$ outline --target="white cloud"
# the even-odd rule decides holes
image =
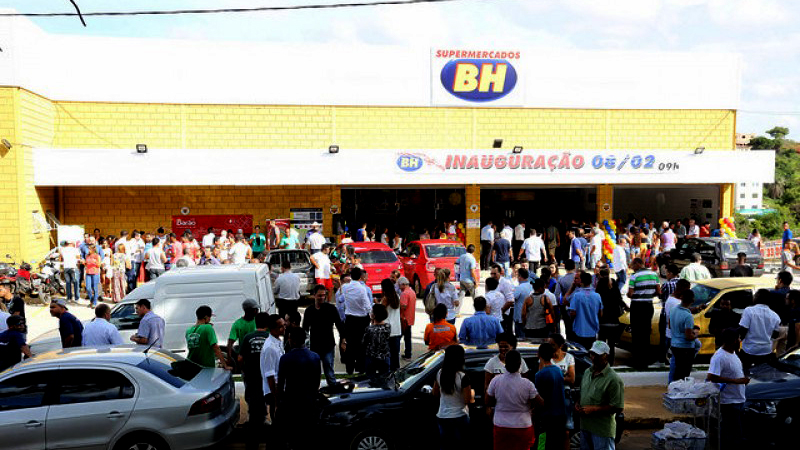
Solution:
[[[709,0],[708,9],[710,18],[716,23],[720,25],[734,26],[749,25],[769,25],[786,23],[790,20],[790,16],[789,12],[785,6],[787,2],[782,3],[776,0]]]
[[[591,16],[598,18],[629,22],[649,21],[657,18],[662,8],[663,4],[663,0],[565,0],[565,5],[574,12],[582,15]]]

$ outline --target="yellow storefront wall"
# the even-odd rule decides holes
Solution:
[[[5,180],[0,199],[0,247],[27,259],[40,257],[51,243],[46,233],[33,233],[32,211],[58,210],[62,222],[117,233],[122,228],[145,228],[163,225],[185,205],[195,214],[253,213],[258,222],[266,217],[287,216],[289,207],[322,207],[326,215],[326,227],[330,226],[329,206],[341,204],[338,186],[311,187],[301,185],[310,174],[302,173],[302,161],[298,161],[297,187],[167,187],[66,188],[58,202],[53,188],[33,187],[31,157],[31,147],[90,148],[132,148],[143,142],[151,149],[192,148],[274,148],[287,149],[326,148],[333,143],[343,148],[408,149],[490,149],[493,139],[503,138],[505,147],[520,145],[528,149],[695,149],[733,149],[735,110],[596,110],[562,109],[318,106],[145,104],[53,101],[21,88],[0,87],[0,136],[16,143],[9,152],[0,152],[0,170]],[[210,162],[235,175],[236,167],[247,162],[227,161],[222,153],[219,160]],[[479,186],[467,186],[467,206],[479,203]],[[470,231],[468,241],[477,244],[477,231]],[[467,210],[466,217],[479,218],[480,213]],[[87,168],[86,178],[92,177],[91,168]]]

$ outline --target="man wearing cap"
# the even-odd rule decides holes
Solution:
[[[310,251],[312,255],[321,251],[326,240],[321,231],[319,231],[319,224],[316,222],[314,222],[311,227],[308,237],[308,243]]]
[[[248,298],[242,304],[242,308],[244,312],[243,316],[235,321],[232,325],[227,345],[227,352],[228,360],[233,362],[238,361],[234,351],[234,344],[238,342],[241,347],[243,337],[256,331],[255,317],[259,310],[259,305],[254,299]]]
[[[26,358],[31,358],[32,354],[25,340],[25,318],[17,315],[7,317],[6,322],[8,329],[0,333],[0,372],[22,361],[20,357],[24,354]]]
[[[188,350],[187,359],[203,367],[210,368],[216,367],[215,358],[219,360],[220,366],[227,370],[231,370],[226,361],[225,357],[218,346],[216,333],[211,323],[212,315],[213,317],[212,309],[208,306],[203,305],[196,309],[196,316],[197,320],[195,325],[187,329],[185,336]]]
[[[83,326],[79,320],[73,315],[67,311],[66,299],[61,299],[53,300],[50,305],[50,315],[59,319],[59,330],[61,338],[62,348],[78,347],[82,347],[82,340]]]
[[[595,341],[589,352],[593,364],[584,373],[581,384],[580,401],[575,406],[575,412],[580,415],[581,441],[581,447],[585,449],[598,450],[611,450],[615,449],[616,424],[615,417],[617,413],[622,412],[624,407],[624,383],[608,363],[609,346],[605,342]]]

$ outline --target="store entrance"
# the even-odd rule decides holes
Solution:
[[[487,188],[481,189],[481,219],[482,225],[491,220],[498,225],[504,220],[512,227],[524,220],[528,228],[536,228],[540,232],[549,224],[565,224],[575,220],[579,222],[594,222],[597,216],[596,187],[573,187],[501,188]]]
[[[374,229],[377,239],[388,227],[390,236],[397,230],[404,239],[412,227],[418,234],[427,229],[431,237],[435,237],[434,232],[444,230],[445,223],[455,221],[463,225],[466,216],[465,193],[464,188],[446,188],[430,189],[408,188],[343,188],[341,194],[342,201],[341,220],[342,230],[345,225],[352,233],[366,222],[370,231]]]

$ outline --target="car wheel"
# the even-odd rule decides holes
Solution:
[[[570,450],[580,450],[581,446],[581,434],[579,430],[575,430],[570,434],[569,441],[569,446]]]
[[[392,450],[394,447],[386,437],[385,434],[376,430],[367,430],[358,434],[353,440],[350,447],[351,450]]]
[[[423,293],[423,292],[420,281],[418,277],[414,277],[414,290],[416,294],[417,298],[419,298]]]
[[[164,440],[154,434],[146,433],[139,433],[127,436],[120,441],[114,448],[114,450],[169,450],[169,447]]]

